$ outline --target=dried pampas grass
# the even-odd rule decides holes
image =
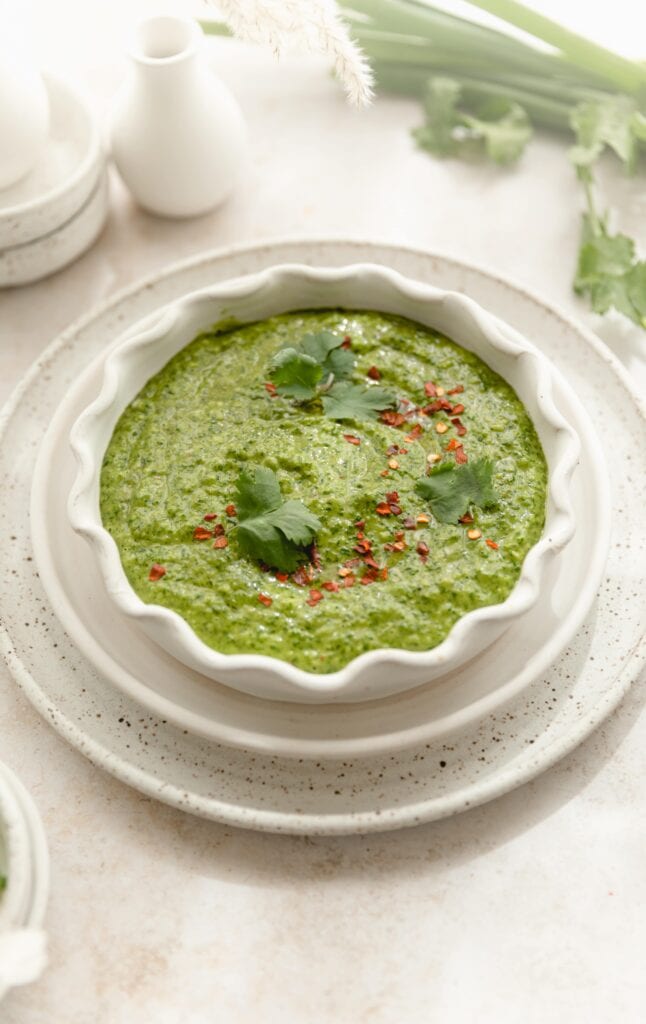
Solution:
[[[278,57],[288,49],[297,49],[321,54],[331,58],[335,72],[344,89],[350,103],[358,107],[369,105],[373,94],[373,75],[366,57],[350,36],[347,27],[341,19],[334,0],[214,0],[215,5],[232,34],[241,40],[269,46]]]

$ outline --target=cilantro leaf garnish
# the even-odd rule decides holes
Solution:
[[[532,135],[532,129],[526,112],[518,102],[499,97],[488,97],[474,105],[469,111],[458,105],[462,95],[462,87],[456,80],[435,75],[428,81],[425,105],[426,123],[413,131],[414,138],[420,147],[440,156],[460,155],[476,143],[481,143],[490,159],[499,164],[509,164],[518,159]]]
[[[354,356],[350,350],[342,348],[343,338],[328,331],[307,334],[301,339],[300,350],[320,364],[325,378],[332,372],[337,380],[344,379],[351,375],[354,365]]]
[[[270,370],[270,374],[279,394],[300,400],[306,400],[314,397],[318,385],[323,375],[323,370],[320,364],[310,356],[291,347],[279,351],[273,358]]]
[[[431,470],[430,475],[419,480],[416,485],[416,491],[423,498],[428,501],[433,514],[438,521],[445,523],[456,523],[468,510],[469,506],[475,505],[484,510],[496,504],[497,500],[493,487],[493,463],[487,459],[477,459],[465,464],[444,463]]]
[[[397,402],[395,394],[381,387],[368,387],[344,381],[334,385],[322,399],[325,417],[336,420],[376,419],[379,412],[394,407]]]
[[[242,471],[238,479],[235,502],[238,516],[238,542],[242,552],[279,570],[291,572],[308,559],[308,553],[303,549],[312,543],[321,527],[320,521],[302,502],[293,499],[283,501],[278,480],[272,470],[262,466],[253,466]]]
[[[319,385],[328,386],[328,381],[343,379],[351,374],[354,364],[354,358],[351,351],[342,348],[343,338],[328,331],[304,334],[299,345],[286,347],[275,354],[270,365],[270,375],[278,393],[283,396],[302,401],[310,400],[316,396]]]
[[[278,394],[300,401],[310,401],[315,398],[321,399],[326,417],[336,420],[376,418],[377,413],[396,405],[396,396],[383,388],[352,384],[348,379],[354,367],[354,356],[349,348],[343,348],[344,339],[328,331],[305,334],[297,347],[290,346],[281,350],[274,356],[269,371]]]

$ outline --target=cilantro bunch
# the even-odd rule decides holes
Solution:
[[[638,169],[640,151],[646,146],[646,64],[627,59],[569,30],[516,0],[472,0],[468,2],[550,47],[541,49],[521,39],[445,12],[426,0],[339,0],[355,36],[371,60],[379,88],[419,96],[424,102],[425,122],[412,133],[418,145],[436,156],[466,157],[479,149],[502,166],[518,160],[532,135],[532,125],[574,134],[576,143],[568,152],[583,189],[584,208],[582,234],[573,289],[589,300],[594,311],[602,314],[613,308],[646,329],[646,261],[639,258],[633,239],[610,231],[608,214],[599,203],[594,170],[605,149],[615,153],[629,174]]]
[[[379,412],[395,407],[397,400],[393,393],[381,387],[353,384],[349,379],[353,373],[355,362],[353,352],[345,346],[344,338],[329,331],[305,334],[297,347],[292,346],[282,349],[274,356],[269,369],[270,377],[278,394],[301,403],[320,400],[325,416],[334,420],[359,420],[367,418],[376,418]]]

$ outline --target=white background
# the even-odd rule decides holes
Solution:
[[[424,1024],[428,1022],[632,1024],[645,1019],[644,956],[646,727],[637,718],[645,695],[640,687],[582,748],[536,782],[491,804],[446,822],[381,837],[317,840],[253,835],[195,820],[143,798],[95,769],[46,727],[2,669],[0,676],[0,753],[30,788],[45,819],[53,860],[53,889],[49,915],[52,966],[39,984],[15,993],[0,1010],[4,1024],[347,1024]],[[171,260],[212,247],[284,234],[374,237],[438,249],[505,274],[597,327],[569,289],[578,241],[580,198],[562,139],[537,138],[517,168],[507,170],[434,161],[413,148],[408,129],[420,121],[417,103],[389,96],[361,115],[346,108],[335,85],[316,60],[289,60],[277,67],[269,56],[227,41],[209,43],[214,63],[243,105],[250,129],[251,159],[235,195],[220,212],[183,224],[158,220],[138,212],[115,181],[110,222],[98,244],[76,265],[41,284],[0,294],[0,398],[57,332],[99,300]],[[102,117],[124,72],[122,42],[133,17],[161,5],[146,3],[32,0],[27,4],[0,4],[8,31],[48,66],[72,76],[85,88]],[[540,8],[635,56],[644,37],[633,0],[604,5],[554,1]],[[646,244],[644,179],[626,180],[609,164],[606,173],[622,226]],[[640,334],[617,321],[600,329],[635,373]]]

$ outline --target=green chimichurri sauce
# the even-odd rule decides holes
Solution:
[[[223,332],[207,332],[197,337],[152,378],[121,416],[105,456],[101,479],[101,512],[104,525],[116,541],[129,583],[144,602],[163,605],[180,613],[204,642],[223,653],[257,653],[278,657],[312,672],[335,672],[360,653],[385,646],[425,651],[441,643],[454,623],[469,610],[505,600],[517,580],[524,557],[541,535],[545,515],[547,471],[541,445],[528,415],[512,388],[476,357],[434,331],[398,317],[378,313],[330,310],[290,313]],[[397,429],[379,420],[337,422],[325,418],[319,406],[299,406],[264,389],[272,356],[283,346],[322,329],[350,336],[356,361],[353,380],[369,382],[368,369],[378,367],[382,385],[419,407],[429,404],[423,385],[430,380],[447,391],[462,385],[451,401],[465,405],[459,417],[468,432],[459,438],[469,459],[492,458],[498,506],[485,511],[475,509],[473,525],[437,523],[414,486],[427,470],[429,452],[451,461],[456,451],[445,451],[457,430],[436,433],[437,416],[421,417],[425,429],[418,439],[405,441],[414,420]],[[322,568],[305,588],[280,579],[238,552],[235,530],[223,511],[234,499],[236,481],[244,465],[264,465],[277,473],[284,499],[299,498],[322,522],[317,542]],[[356,521],[363,521],[379,566],[388,565],[388,578],[360,585],[361,566],[356,566],[356,585],[346,588],[337,570],[356,556]],[[212,512],[225,527],[229,545],[220,549],[193,539],[194,529]],[[401,517],[382,517],[374,509],[390,491],[397,490]],[[309,590],[334,579],[342,586],[313,605],[307,603]],[[402,529],[407,547],[402,552],[383,550]],[[165,574],[155,581],[148,580],[152,564],[164,566]],[[389,467],[394,444],[407,450],[394,456],[397,468]],[[482,537],[470,541],[467,530],[480,530]],[[429,547],[426,559],[416,551],[419,544]],[[404,530],[403,522],[413,518],[417,528]],[[360,438],[360,445],[347,442],[344,433]],[[268,607],[258,600],[259,593],[271,599]],[[417,515],[428,515],[429,523],[417,523]]]

